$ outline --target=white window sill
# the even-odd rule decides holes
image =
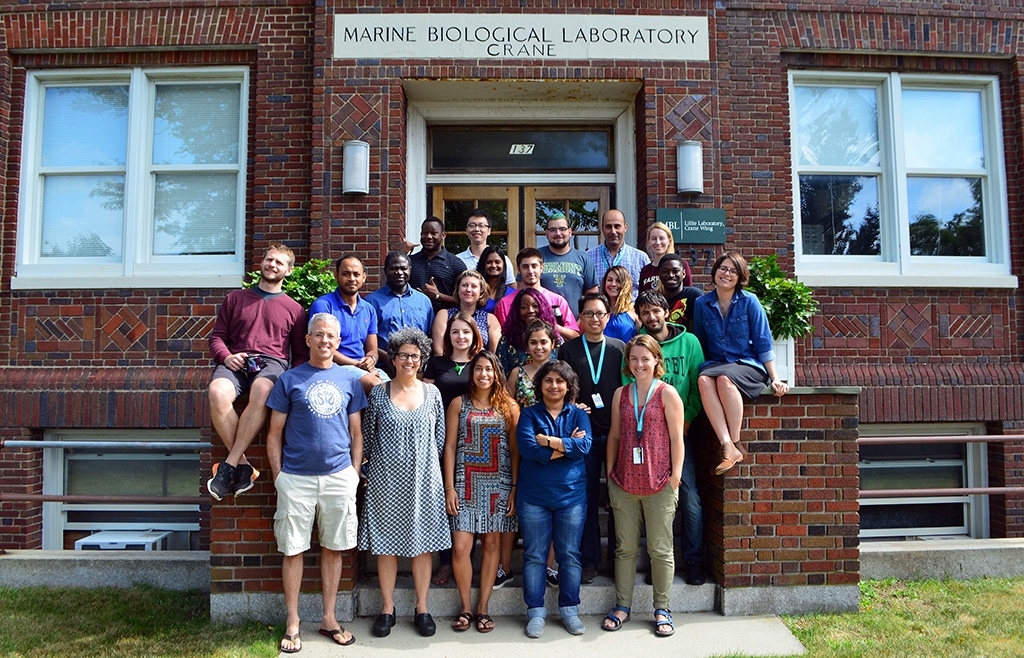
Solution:
[[[1018,277],[1010,275],[968,275],[958,274],[945,276],[929,275],[889,275],[883,274],[867,275],[846,272],[842,274],[798,274],[799,281],[815,288],[869,288],[873,287],[892,288],[950,288],[973,289],[1018,289]]]
[[[228,274],[137,276],[128,277],[108,276],[83,277],[79,276],[16,276],[11,278],[11,290],[48,290],[115,289],[157,289],[218,288],[232,289],[241,287],[243,275],[233,273]]]

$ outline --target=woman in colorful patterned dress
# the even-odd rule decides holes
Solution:
[[[496,356],[489,352],[480,352],[469,362],[470,379],[466,394],[451,402],[446,415],[447,433],[443,464],[446,506],[451,522],[453,550],[453,569],[463,611],[452,625],[453,630],[465,631],[474,623],[478,632],[487,633],[494,629],[494,622],[488,614],[488,604],[499,566],[499,533],[514,533],[518,528],[513,494],[518,474],[519,457],[514,438],[520,409],[504,389],[504,376]],[[471,585],[473,574],[471,556],[475,535],[480,535],[482,549],[479,598],[476,616],[471,613]]]
[[[536,403],[536,399],[533,378],[541,366],[551,360],[557,334],[552,325],[540,320],[533,320],[526,326],[526,347],[528,358],[526,362],[510,371],[505,387],[522,409]]]
[[[636,576],[636,554],[639,545],[641,522],[646,526],[648,552],[650,557],[655,613],[655,633],[659,636],[673,635],[674,627],[669,607],[674,568],[673,525],[683,464],[683,403],[675,387],[660,381],[665,372],[661,348],[653,337],[641,333],[627,344],[624,353],[624,375],[635,377],[635,382],[617,390],[612,401],[611,425],[606,448],[609,499],[614,514],[616,541],[614,571],[617,604],[602,623],[604,630],[616,631],[629,619]]]

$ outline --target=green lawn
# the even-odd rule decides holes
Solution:
[[[21,590],[0,589],[0,656],[18,657],[31,656],[91,657],[96,656],[237,657],[277,656],[277,643],[284,629],[257,624],[235,627],[209,623],[208,597],[200,593],[179,593],[140,587],[129,590],[111,589],[98,590],[37,588]],[[1024,578],[965,581],[900,582],[891,580],[862,583],[860,614],[820,615],[784,618],[785,623],[808,649],[810,658],[919,658],[940,657],[987,658],[1024,656]]]

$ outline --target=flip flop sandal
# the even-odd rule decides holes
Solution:
[[[475,620],[476,630],[481,633],[488,633],[494,630],[494,623],[491,617],[486,614],[477,614]],[[490,623],[489,627],[485,626]]]
[[[655,632],[658,637],[667,637],[674,634],[675,630],[670,610],[666,609],[657,609],[654,611],[656,627]],[[662,631],[661,626],[669,626],[668,631]],[[658,615],[666,617],[666,620],[658,620]]]
[[[631,616],[631,612],[630,608],[619,606],[615,606],[610,613],[606,616],[605,621],[611,620],[611,625],[606,625],[603,621],[601,626],[604,630],[612,632],[620,629],[622,625],[630,620]],[[626,617],[621,619],[614,614],[616,612],[626,612]]]
[[[468,611],[464,611],[452,622],[452,630],[459,632],[463,632],[469,630],[474,620],[472,613]]]
[[[342,626],[338,630],[333,630],[319,629],[319,634],[332,639],[337,644],[343,646],[349,646],[355,642],[355,636],[351,634],[348,641],[343,641],[345,630]]]
[[[287,649],[283,647],[283,644],[279,644],[279,651],[282,653],[298,653],[302,648],[300,632],[293,635],[285,634],[282,639],[282,643],[286,640],[293,643],[297,641],[300,645],[296,648]]]

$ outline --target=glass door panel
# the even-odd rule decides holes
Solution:
[[[528,246],[547,246],[544,230],[545,221],[555,212],[560,212],[566,216],[573,231],[573,247],[585,251],[597,246],[600,240],[599,225],[600,219],[610,207],[610,186],[526,186],[524,190],[524,231]]]
[[[518,228],[519,212],[519,188],[515,186],[433,186],[432,191],[432,214],[444,220],[446,231],[446,249],[456,254],[466,250],[469,242],[465,230],[467,216],[475,209],[480,208],[486,212],[491,221],[491,232],[489,243],[500,246],[514,257],[519,248],[518,234],[512,235],[509,230],[510,222]]]

